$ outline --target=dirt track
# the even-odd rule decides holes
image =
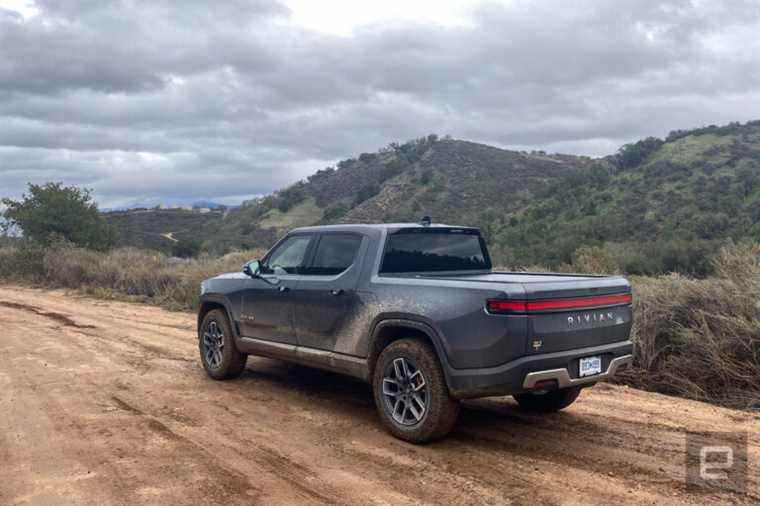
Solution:
[[[193,315],[169,312],[146,306],[89,299],[72,294],[0,286],[0,504],[261,504],[326,503],[349,504],[479,503],[492,504],[691,503],[760,501],[760,416],[609,385],[585,391],[578,402],[564,413],[541,417],[521,413],[510,399],[501,398],[467,402],[456,430],[447,440],[426,446],[413,446],[394,439],[381,430],[368,385],[332,374],[252,357],[242,379],[219,383],[207,379],[198,361]],[[748,430],[750,437],[750,496],[690,490],[684,484],[683,451],[685,431]]]

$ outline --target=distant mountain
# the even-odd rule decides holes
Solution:
[[[487,236],[496,261],[505,264],[543,264],[551,266],[570,261],[580,248],[595,247],[632,272],[648,272],[669,268],[699,272],[705,268],[706,256],[725,240],[760,240],[760,122],[673,132],[664,140],[650,138],[622,147],[618,154],[602,158],[510,151],[471,142],[431,136],[388,147],[338,163],[280,191],[224,213],[172,219],[166,212],[150,212],[121,230],[124,242],[141,244],[144,225],[157,230],[185,233],[202,241],[208,250],[219,253],[236,248],[267,246],[292,227],[324,223],[417,221],[426,214],[438,222],[482,227]]]
[[[146,199],[136,200],[126,204],[104,208],[101,208],[101,212],[108,213],[113,212],[134,210],[135,209],[151,209],[155,208],[168,209],[219,209],[223,208],[232,209],[239,207],[241,204],[227,205],[208,200],[201,200],[190,202],[186,199],[170,199],[152,198]]]
[[[200,200],[192,203],[191,207],[195,209],[204,209],[202,208],[210,209],[231,208],[235,208],[240,206],[238,205],[230,205],[230,206],[207,200]]]

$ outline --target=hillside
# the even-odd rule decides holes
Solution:
[[[612,171],[601,170],[597,167],[572,173],[538,193],[535,200],[518,212],[503,216],[491,241],[508,249],[508,260],[517,263],[534,262],[550,265],[571,261],[578,248],[594,246],[620,269],[632,273],[647,273],[673,270],[704,274],[710,270],[708,257],[725,241],[760,240],[760,121],[743,125],[736,124],[671,133],[664,141],[651,138],[623,147],[615,158]]]
[[[155,249],[171,251],[175,245],[181,242],[187,242],[202,241],[211,234],[213,229],[222,220],[224,212],[215,210],[203,214],[197,210],[171,209],[134,209],[123,211],[110,211],[103,214],[108,222],[117,228],[117,246],[132,246],[149,249]]]
[[[424,215],[431,215],[437,221],[465,224],[484,223],[491,214],[516,211],[524,207],[537,192],[571,171],[606,163],[585,157],[521,153],[470,142],[430,136],[399,145],[393,144],[375,153],[366,153],[317,172],[308,178],[272,195],[249,202],[237,209],[230,210],[222,219],[206,226],[205,221],[212,217],[199,218],[205,223],[193,231],[194,237],[203,239],[207,248],[214,252],[268,245],[287,230],[296,226],[336,222],[417,221]],[[188,230],[188,211],[165,211],[143,210],[108,214],[109,220],[123,231],[119,236],[127,242],[134,231],[139,235],[136,244],[145,245],[145,230],[152,241],[169,231]],[[156,223],[150,224],[151,216],[156,216]]]
[[[146,244],[142,223],[149,224],[153,212],[161,224],[151,223],[150,231],[183,232],[203,241],[205,248],[217,254],[232,249],[266,246],[291,227],[321,223],[350,222],[416,221],[429,214],[435,221],[480,226],[486,232],[497,262],[524,265],[571,263],[579,248],[592,248],[615,267],[636,273],[676,270],[703,273],[708,269],[706,257],[721,241],[760,237],[760,122],[672,132],[665,140],[650,138],[622,147],[618,154],[600,159],[510,151],[471,142],[430,136],[340,162],[272,195],[251,202],[224,215],[205,215],[198,223],[159,211],[149,211],[137,220],[110,220],[122,229],[121,237],[128,242],[134,231],[138,240]]]

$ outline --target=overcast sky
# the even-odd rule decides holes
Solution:
[[[0,195],[20,196],[27,182],[61,181],[93,188],[101,206],[112,207],[137,202],[191,202],[202,198],[232,203],[282,187],[338,160],[432,132],[512,148],[596,155],[612,154],[620,144],[679,128],[760,119],[760,1],[688,1],[522,1],[387,0],[369,3],[356,0],[221,1],[0,0]]]

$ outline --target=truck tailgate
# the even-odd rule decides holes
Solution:
[[[537,275],[524,275],[519,278],[523,293],[518,298],[505,292],[504,299],[489,300],[489,312],[517,315],[527,318],[527,338],[525,344],[525,354],[548,353],[602,345],[627,340],[632,326],[631,293],[629,282],[621,277],[604,277]]]
[[[547,301],[542,307],[547,307],[545,311],[529,311],[528,316],[528,324],[529,336],[526,353],[530,354],[556,352],[605,344],[627,340],[630,333],[632,322],[631,300],[613,295],[630,295],[630,286],[624,278],[614,277],[577,279],[567,278],[562,280],[542,281],[538,279],[532,282],[523,283],[526,301]]]

